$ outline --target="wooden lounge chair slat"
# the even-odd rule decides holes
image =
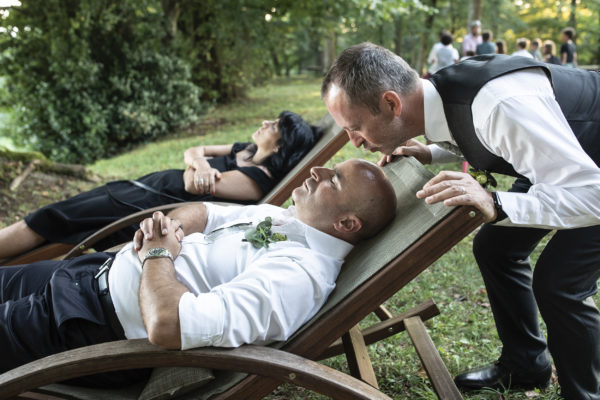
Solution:
[[[342,336],[342,340],[349,368],[352,376],[363,381],[376,388],[379,388],[365,342],[359,326],[355,325],[346,333]]]
[[[429,377],[436,393],[441,400],[457,400],[462,399],[460,392],[454,383],[452,378],[449,374],[434,344],[428,334],[422,320],[417,316],[405,319],[405,323],[406,329],[411,339]]]
[[[42,359],[15,369],[0,376],[0,399],[8,399],[30,388],[46,384],[57,380],[68,379],[94,372],[161,366],[174,366],[207,367],[215,369],[228,369],[260,374],[307,388],[336,399],[345,399],[386,400],[390,398],[369,385],[338,371],[295,355],[264,346],[245,346],[233,349],[204,348],[184,351],[170,351],[158,348],[144,340],[134,340],[110,342],[69,351]]]
[[[381,305],[379,307],[374,310],[374,312],[381,321],[383,321],[389,319],[393,317],[392,313],[385,307],[385,306]]]
[[[418,316],[424,321],[428,320],[441,313],[433,301],[434,300],[430,299],[402,313],[387,320],[379,322],[361,330],[366,345],[372,344],[401,332],[405,330],[404,321],[406,318]],[[318,356],[315,360],[322,360],[342,354],[344,350],[341,337],[328,347],[325,352]]]

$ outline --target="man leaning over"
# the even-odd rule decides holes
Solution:
[[[424,163],[450,161],[462,157],[479,170],[517,176],[509,192],[487,192],[467,173],[443,171],[426,184],[416,195],[429,203],[443,202],[447,206],[471,205],[480,209],[488,223],[480,229],[474,240],[474,254],[483,277],[503,348],[498,362],[456,376],[455,383],[464,390],[510,387],[546,387],[551,375],[549,351],[556,366],[562,395],[568,399],[600,399],[600,315],[591,296],[597,292],[597,280],[600,276],[600,88],[600,73],[550,66],[527,58],[498,55],[478,56],[438,71],[428,80],[421,80],[402,58],[379,46],[367,43],[347,48],[334,63],[323,82],[322,94],[329,111],[338,124],[346,129],[353,145],[386,154],[383,163],[393,155],[413,155]],[[543,250],[533,272],[529,263],[529,256],[538,243],[554,229],[558,229]],[[548,342],[541,333],[537,316],[538,308],[547,325]],[[426,146],[413,139],[421,134],[436,145]]]

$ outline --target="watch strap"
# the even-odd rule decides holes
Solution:
[[[491,223],[495,223],[505,219],[509,217],[508,216],[503,209],[501,200],[496,191],[491,192],[494,204],[494,208],[496,209],[497,215],[496,219],[490,222]]]

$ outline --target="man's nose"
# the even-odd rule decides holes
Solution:
[[[352,132],[349,131],[348,134],[350,140],[354,146],[358,148],[363,144],[364,140],[359,134]]]
[[[310,169],[311,175],[311,177],[317,181],[318,182],[322,180],[322,179],[326,177],[330,170],[329,168],[321,167],[314,167]]]

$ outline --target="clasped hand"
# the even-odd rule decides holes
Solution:
[[[180,222],[165,215],[161,212],[157,211],[149,218],[144,219],[140,224],[140,228],[136,232],[133,239],[133,244],[134,250],[138,252],[138,258],[142,261],[148,251],[152,248],[161,247],[167,249],[175,259],[181,250],[181,241],[184,236],[184,232]]]

